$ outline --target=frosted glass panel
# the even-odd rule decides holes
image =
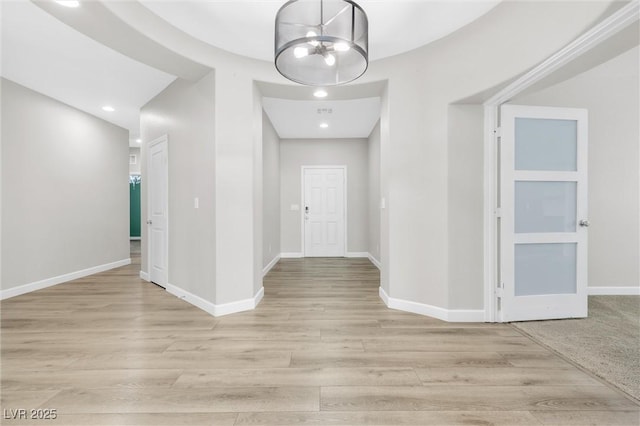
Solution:
[[[552,243],[550,244],[515,244],[515,296],[522,296],[556,294],[576,294],[576,243]]]
[[[515,181],[515,233],[569,232],[576,232],[577,182],[548,182],[526,181]]]
[[[515,118],[515,170],[569,171],[577,171],[577,121],[572,120]]]

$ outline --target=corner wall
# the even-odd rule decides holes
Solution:
[[[142,223],[147,221],[147,188],[146,184],[148,144],[162,135],[168,135],[169,213],[168,228],[169,236],[168,283],[214,304],[216,263],[215,240],[216,236],[215,221],[215,148],[214,142],[215,94],[215,76],[213,71],[195,83],[179,79],[141,108],[142,162]],[[142,226],[142,270],[148,273],[148,245],[147,226]],[[199,208],[193,208],[196,196],[199,200]]]
[[[268,268],[278,260],[281,252],[280,235],[280,139],[267,115],[263,112],[262,120],[263,126],[263,148],[262,152],[263,158],[263,173],[262,177],[263,199],[263,259],[262,268]]]
[[[381,225],[380,218],[381,189],[380,186],[381,136],[380,121],[377,122],[368,139],[368,164],[369,208],[368,252],[379,268],[381,259],[380,250],[380,229]]]
[[[449,309],[483,309],[484,275],[483,255],[484,251],[484,232],[483,211],[484,205],[483,138],[484,114],[483,107],[479,105],[450,105],[448,113],[449,132],[448,147],[448,205],[449,219],[448,223],[449,291]]]
[[[2,274],[0,287],[3,298],[13,296],[129,263],[128,131],[8,80],[2,79],[1,107],[2,111]]]

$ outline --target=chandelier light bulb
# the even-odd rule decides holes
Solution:
[[[347,43],[343,42],[339,42],[334,44],[334,50],[340,52],[345,52],[350,50],[350,46]]]
[[[334,55],[328,52],[324,58],[325,62],[328,66],[334,66],[336,62],[336,59]]]
[[[302,58],[308,56],[309,52],[307,48],[303,47],[296,47],[294,50],[294,56],[299,59],[300,58]]]
[[[313,31],[309,31],[308,33],[307,31],[306,37],[317,37],[317,33],[316,33]],[[316,47],[320,44],[316,41],[311,41],[308,43],[315,47]]]

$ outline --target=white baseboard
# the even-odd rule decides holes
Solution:
[[[588,295],[640,295],[640,286],[602,286],[600,287],[587,287]]]
[[[382,268],[380,262],[368,252],[347,252],[345,255],[346,258],[368,258],[378,269]],[[282,253],[279,255],[279,259],[292,258],[303,258],[305,253],[291,252],[289,253]],[[265,269],[266,271],[266,266]]]
[[[140,241],[141,239],[141,237],[130,237],[130,240],[133,241]]]
[[[388,308],[399,310],[432,317],[449,322],[484,322],[484,310],[450,310],[430,305],[390,297],[381,286],[379,290],[380,297]]]
[[[264,295],[264,289],[262,286],[254,297],[234,302],[223,304],[214,304],[196,295],[169,283],[166,286],[166,291],[214,316],[221,316],[246,311],[255,309],[255,308],[262,299]]]
[[[367,258],[369,257],[369,253],[365,252],[347,252],[345,255],[346,258]]]
[[[150,282],[150,277],[148,273],[141,270],[140,273],[140,278],[145,281]]]
[[[61,275],[35,282],[26,284],[0,291],[0,300],[6,299],[35,291],[91,275],[131,264],[131,259],[130,258],[89,268]]]
[[[383,302],[387,307],[390,307],[390,302],[389,297],[386,292],[382,287],[379,287],[379,295]]]
[[[301,253],[281,253],[280,256],[282,258],[303,258],[305,254]]]
[[[485,313],[484,309],[480,310],[469,310],[457,309],[448,310],[448,317],[445,321],[452,322],[485,322]]]
[[[381,270],[381,264],[379,260],[375,258],[372,254],[368,253],[368,258],[371,262],[375,266],[380,270]]]
[[[277,255],[271,262],[263,268],[263,277],[267,275],[267,274],[277,263],[280,260],[281,256],[282,255]]]

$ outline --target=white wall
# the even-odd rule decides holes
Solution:
[[[301,211],[291,211],[290,206],[296,204],[302,207],[301,192],[301,165],[347,165],[347,253],[368,252],[369,215],[368,162],[368,139],[282,139],[280,143],[281,189],[281,249],[283,253],[302,253],[301,240]]]
[[[280,140],[272,124],[266,114],[263,111],[263,147],[262,151],[263,167],[263,176],[262,180],[263,198],[263,267],[268,265],[281,253],[280,244]]]
[[[128,131],[2,78],[2,266],[1,290],[6,290],[110,263],[129,260]]]
[[[196,83],[178,79],[141,108],[141,133],[143,142],[142,157],[147,159],[148,143],[164,135],[168,135],[169,215],[169,244],[168,283],[213,303],[215,299],[216,252],[215,247],[215,204],[214,85],[214,74],[210,73]],[[142,161],[142,216],[144,224],[147,215],[147,188],[144,178],[148,165]],[[142,225],[142,270],[147,272],[148,244],[147,227]],[[199,209],[193,208],[196,196],[199,200]]]
[[[540,105],[585,108],[589,110],[589,192],[589,220],[592,224],[589,229],[589,261],[588,274],[590,287],[640,286],[640,184],[639,79],[639,48],[635,47],[613,59],[571,79],[538,92],[514,99],[512,103],[527,105]]]
[[[380,121],[377,122],[368,139],[368,170],[369,178],[368,182],[369,190],[369,221],[368,244],[368,253],[379,263],[381,258],[380,255],[380,201],[381,197],[380,178],[380,140],[381,136],[380,129]]]
[[[478,105],[451,105],[448,110],[449,135],[448,152],[449,177],[447,182],[448,188],[448,243],[449,309],[483,309],[483,241],[484,237],[483,208],[484,199],[483,178],[483,129],[484,121],[483,108]]]
[[[140,148],[136,148],[130,147],[129,150],[129,156],[131,157],[132,155],[136,157],[136,163],[134,164],[129,164],[129,173],[132,174],[139,174],[141,171],[141,164],[142,160],[141,155],[141,150]]]
[[[262,185],[258,183],[262,175],[261,169],[262,133],[262,111],[259,94],[252,79],[248,74],[253,69],[241,67],[216,68],[215,77],[216,96],[215,133],[215,147],[216,159],[215,166],[216,182],[215,187],[216,205],[221,207],[216,210],[216,303],[223,304],[253,298],[262,286],[262,204],[261,199]]]
[[[251,261],[252,271],[251,281],[246,282],[246,286],[250,292],[249,298],[245,299],[248,303],[247,309],[252,309],[261,299],[264,293],[263,284],[264,269],[263,266],[263,222],[264,218],[263,209],[263,187],[262,183],[263,175],[263,163],[262,159],[263,143],[263,120],[264,112],[262,102],[262,95],[256,82],[252,82],[252,119],[250,146],[253,148],[251,152],[252,157],[249,163],[253,165],[252,176],[252,209],[253,217],[251,229],[252,256],[246,257]]]

